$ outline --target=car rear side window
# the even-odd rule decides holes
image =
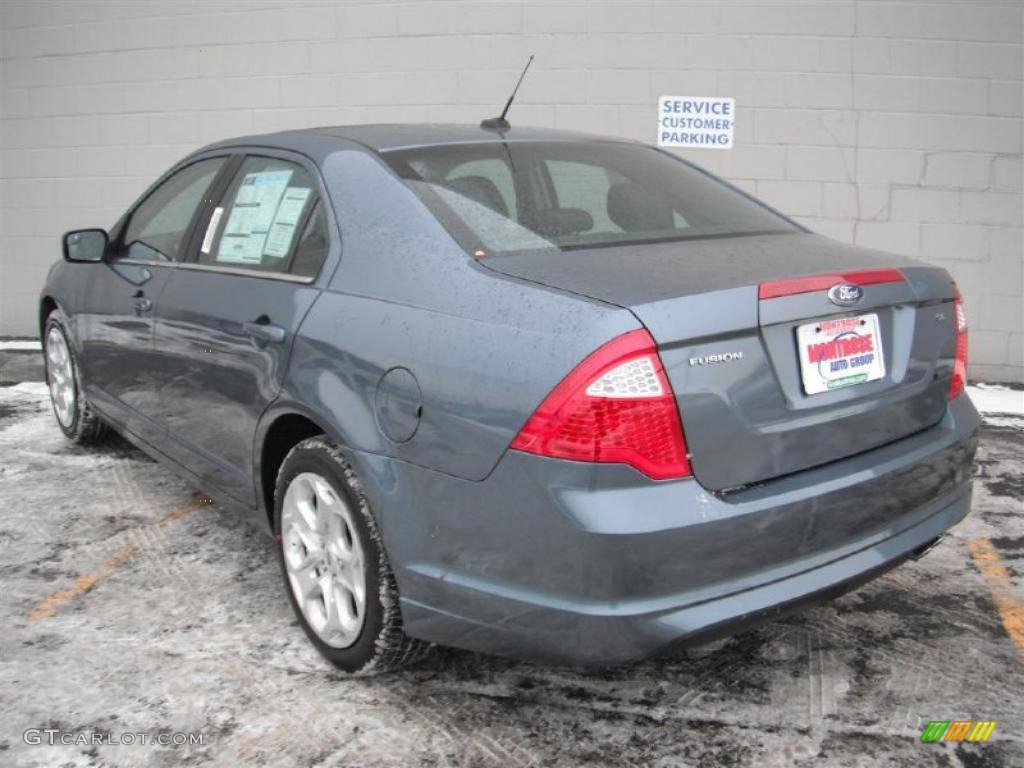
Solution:
[[[217,174],[227,158],[212,158],[194,163],[176,172],[155,189],[132,213],[121,240],[123,245],[114,257],[150,261],[181,261],[184,240],[194,216],[200,205],[205,204],[206,196]]]
[[[267,272],[283,273],[288,271],[297,246],[305,245],[305,251],[301,254],[303,269],[308,271],[317,258],[315,237],[306,234],[312,222],[314,211],[319,208],[316,187],[312,174],[299,164],[275,158],[250,156],[243,163],[210,219],[200,249],[198,263]],[[326,228],[324,228],[319,258],[321,263],[326,249]]]
[[[800,231],[792,222],[712,176],[661,151],[641,145],[607,141],[512,141],[430,146],[382,152],[382,156],[468,251],[479,257],[526,250],[570,250],[705,238]]]

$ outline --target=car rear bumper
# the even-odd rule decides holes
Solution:
[[[970,467],[976,445],[977,413],[965,396],[953,401],[941,424],[887,446],[753,488],[718,495],[707,492],[693,480],[653,483],[627,467],[585,465],[509,452],[488,479],[475,483],[367,456],[365,470],[380,474],[373,486],[389,498],[373,499],[378,510],[389,510],[380,521],[398,581],[406,630],[415,637],[465,649],[559,663],[606,664],[642,658],[681,640],[697,640],[777,616],[793,606],[838,594],[898,564],[967,515],[971,498]]]

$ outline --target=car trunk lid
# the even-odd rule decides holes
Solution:
[[[853,455],[901,438],[935,424],[944,414],[955,343],[954,288],[947,272],[894,256],[843,245],[819,236],[804,233],[705,240],[549,253],[528,253],[488,258],[482,263],[499,272],[630,309],[654,337],[679,406],[695,478],[704,486],[716,492],[747,486]],[[826,367],[866,348],[830,348],[826,345],[853,325],[872,336],[871,345],[882,358],[878,378],[815,392],[801,374],[800,340]],[[829,299],[826,279],[796,293],[788,278],[896,269],[884,282],[867,280],[855,306],[839,306]]]

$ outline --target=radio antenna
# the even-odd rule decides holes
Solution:
[[[501,132],[509,130],[511,126],[507,120],[506,116],[529,67],[535,56],[531,54],[500,116],[486,119],[480,122],[481,128],[494,131]]]

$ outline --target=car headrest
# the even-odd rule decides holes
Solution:
[[[461,195],[489,208],[507,217],[509,213],[507,205],[499,190],[493,181],[487,177],[476,175],[471,175],[448,180],[446,186]]]
[[[671,207],[664,197],[638,184],[630,182],[619,182],[610,186],[607,195],[607,211],[609,218],[626,232],[631,232],[670,229],[675,225]]]
[[[593,228],[594,224],[593,218],[586,210],[574,208],[554,208],[534,211],[528,225],[540,235],[548,237],[558,237],[587,231]]]

